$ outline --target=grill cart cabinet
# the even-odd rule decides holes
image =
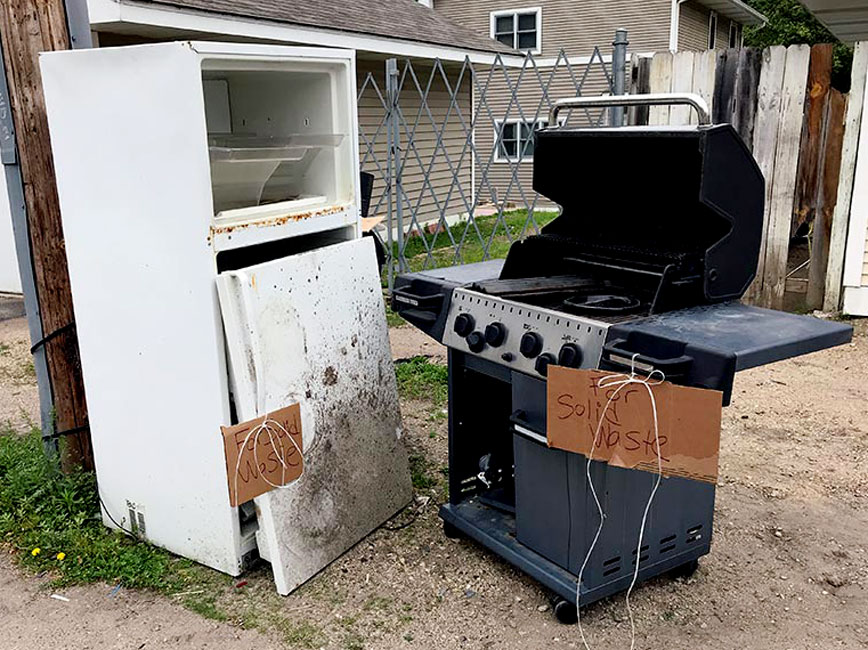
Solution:
[[[360,236],[354,53],[336,50],[211,43],[173,43],[44,54],[41,62],[100,492],[106,525],[121,527],[175,552],[235,576],[255,553],[271,561],[279,591],[286,594],[385,520],[410,499],[409,475],[399,440],[400,420],[373,246]],[[239,508],[230,508],[221,427],[297,402],[301,405],[305,458],[305,475],[288,489],[272,491]]]

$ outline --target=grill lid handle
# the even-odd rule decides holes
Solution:
[[[699,125],[711,125],[708,103],[700,96],[690,93],[653,93],[651,94],[604,96],[594,97],[579,97],[557,100],[552,106],[549,116],[549,125],[557,125],[557,115],[564,108],[597,108],[623,106],[689,105],[697,111]]]

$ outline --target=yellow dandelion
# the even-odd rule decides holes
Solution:
[[[66,556],[64,552],[59,552],[58,554],[57,552],[56,559],[59,561],[63,561]]]
[[[31,555],[34,557],[41,553],[41,550],[38,546],[31,551]]]

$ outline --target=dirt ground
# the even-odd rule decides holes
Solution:
[[[638,648],[768,649],[861,648],[868,646],[868,421],[868,339],[865,322],[857,322],[853,344],[739,374],[732,405],[724,411],[720,473],[712,551],[691,579],[656,579],[640,587],[633,596]],[[287,599],[272,596],[267,568],[252,572],[243,602],[228,584],[218,598],[227,608],[256,605],[266,619],[278,610],[293,621],[280,635],[240,629],[241,618],[218,623],[204,619],[167,598],[123,590],[113,597],[108,584],[61,591],[71,602],[53,600],[43,578],[27,577],[0,559],[0,647],[8,650],[110,648],[120,649],[292,647],[362,649],[421,648],[520,649],[582,647],[576,626],[561,626],[552,617],[546,594],[532,581],[470,542],[443,538],[435,509],[443,497],[441,482],[417,491],[416,520],[400,530],[380,529]],[[0,345],[9,346],[0,360],[0,418],[36,417],[33,383],[7,377],[2,370],[26,359],[26,329],[20,319],[0,323]],[[432,476],[441,477],[446,465],[446,422],[441,409],[426,402],[403,402],[408,444]],[[582,616],[592,648],[629,648],[629,629],[622,595],[588,607]],[[399,359],[421,353],[442,359],[442,349],[425,341],[410,327],[392,329],[393,353]]]

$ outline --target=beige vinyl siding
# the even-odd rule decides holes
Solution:
[[[454,106],[450,112],[451,96],[441,76],[436,74],[427,97],[427,112],[422,106],[422,96],[431,77],[432,66],[414,60],[413,68],[421,88],[421,93],[408,74],[405,79],[399,101],[405,123],[401,125],[399,138],[402,156],[407,153],[402,179],[405,196],[402,206],[405,228],[409,226],[412,213],[420,223],[438,218],[442,212],[446,216],[464,213],[468,209],[458,190],[459,184],[471,206],[472,159],[466,131]],[[370,82],[359,98],[360,157],[363,171],[373,173],[375,180],[369,216],[388,215],[388,199],[382,196],[386,188],[383,176],[388,164],[388,131],[382,124],[385,113],[384,106]],[[385,64],[383,60],[361,59],[357,61],[359,90],[371,72],[382,97],[386,99]],[[456,103],[465,122],[469,125],[471,112],[471,84],[466,72]],[[459,69],[447,67],[449,83],[454,87],[458,80]],[[373,156],[382,169],[378,168],[370,154],[366,157],[368,146],[365,137],[372,143]],[[418,125],[413,136],[415,151],[407,145],[418,118]],[[399,60],[399,72],[403,77],[406,61]],[[443,128],[442,147],[437,145],[438,132]]]
[[[475,139],[479,158],[476,171],[476,184],[480,202],[492,202],[509,207],[523,208],[533,202],[532,178],[533,164],[532,160],[525,159],[520,162],[499,162],[494,157],[495,125],[483,107],[479,112]],[[486,103],[496,121],[505,118],[510,120],[523,118],[528,121],[547,120],[549,107],[546,101],[541,102],[542,92],[539,83],[527,83],[530,79],[524,78],[521,83],[517,104],[511,102],[512,95],[505,82],[491,84],[486,93]],[[568,71],[564,68],[557,69],[548,90],[548,97],[553,100],[576,96],[576,89]],[[582,95],[600,95],[609,89],[600,65],[596,64],[589,69]],[[576,125],[588,124],[584,114],[575,113],[569,124]],[[579,80],[584,73],[584,66],[574,66],[573,73]],[[551,209],[551,203],[541,198],[537,202],[538,207]],[[511,78],[515,84],[516,73],[512,73]],[[593,113],[594,120],[599,115],[598,111]]]
[[[597,0],[435,0],[434,9],[447,18],[482,35],[490,35],[490,13],[495,12],[539,7],[542,11],[542,57],[555,57],[563,48],[570,57],[590,55],[596,45],[603,54],[610,54],[615,30],[622,27],[628,30],[631,51],[655,51],[668,49],[671,4],[669,0],[608,0],[604,2]]]
[[[679,50],[692,50],[699,51],[707,49],[710,23],[710,9],[694,1],[690,1],[682,4],[679,25]],[[728,47],[730,25],[734,22],[718,13],[715,49],[724,49]]]
[[[695,2],[686,2],[681,7],[681,12],[679,21],[678,50],[692,50],[699,51],[707,49],[709,29],[709,10]]]

